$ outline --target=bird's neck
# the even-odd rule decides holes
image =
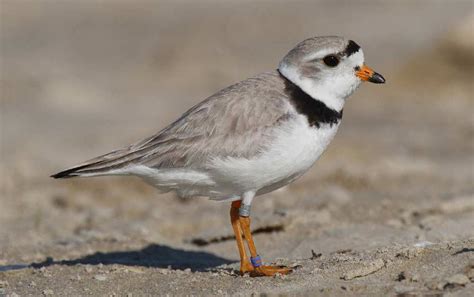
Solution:
[[[343,109],[345,101],[345,97],[340,97],[330,93],[329,91],[322,87],[318,86],[318,84],[312,80],[308,78],[302,78],[294,69],[288,68],[281,68],[277,70],[283,77],[291,82],[298,87],[307,94],[314,99],[320,101],[329,108],[337,112],[341,112]]]
[[[329,107],[323,102],[312,97],[303,90],[280,73],[281,78],[284,80],[285,87],[284,91],[292,104],[298,112],[306,117],[310,126],[314,126],[319,128],[322,124],[328,124],[331,126],[339,123],[342,118],[343,110],[337,111]]]

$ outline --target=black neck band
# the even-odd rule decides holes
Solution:
[[[331,126],[338,123],[341,119],[343,114],[343,109],[339,112],[335,110],[330,108],[320,100],[313,98],[302,90],[302,89],[288,79],[280,73],[280,77],[281,76],[285,83],[285,92],[288,97],[293,105],[299,113],[305,115],[307,119],[310,126],[314,126],[318,128],[323,124],[328,124]]]

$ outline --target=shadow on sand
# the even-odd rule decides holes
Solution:
[[[76,259],[56,261],[49,257],[45,261],[28,265],[20,265],[22,264],[0,266],[0,271],[6,271],[27,268],[39,268],[54,265],[66,265],[70,266],[80,264],[86,264],[95,265],[102,264],[104,265],[117,264],[129,266],[155,267],[160,268],[182,269],[189,268],[193,271],[206,271],[212,268],[225,264],[229,264],[235,262],[224,258],[219,257],[207,252],[195,251],[189,251],[178,249],[162,245],[152,244],[142,249],[134,251],[99,252]]]

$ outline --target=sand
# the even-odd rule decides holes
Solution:
[[[255,4],[250,2],[159,3],[149,2],[31,2],[1,1],[1,88],[0,296],[232,296],[474,296],[474,129],[472,5],[469,1],[399,3],[324,1],[315,3],[263,2]],[[229,203],[216,203],[203,198],[184,200],[158,192],[135,178],[111,178],[52,180],[48,175],[84,160],[134,142],[160,129],[188,108],[215,91],[245,77],[276,67],[279,58],[297,42],[308,36],[335,33],[352,37],[364,47],[367,63],[387,79],[386,86],[364,84],[346,104],[341,129],[326,153],[306,175],[287,187],[255,199],[252,225],[258,250],[265,262],[293,266],[291,275],[266,278],[240,277],[238,256],[228,216]]]

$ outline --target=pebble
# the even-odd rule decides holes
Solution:
[[[223,270],[219,270],[218,272],[220,276],[233,275],[234,275],[234,273],[230,271]]]
[[[442,281],[437,283],[436,283],[434,287],[434,289],[439,290],[441,291],[445,289],[448,284],[446,281]]]
[[[81,276],[79,275],[75,275],[77,276],[72,276],[71,275],[70,280],[74,281],[78,280],[76,281],[79,281],[81,280]]]
[[[316,253],[312,248],[311,253],[312,255],[310,259],[313,260],[320,258],[322,255],[322,253]]]
[[[301,262],[297,261],[298,262],[292,262],[289,266],[290,268],[295,269],[299,268],[303,266]]]
[[[161,269],[158,271],[162,274],[167,275],[169,272],[169,270],[167,269]]]
[[[12,297],[19,297],[21,296],[14,292],[11,293],[7,296]]]
[[[407,276],[407,273],[403,271],[399,273],[396,279],[396,281],[402,281],[407,279],[406,274]]]
[[[413,248],[407,248],[398,253],[397,253],[396,257],[399,258],[401,257],[402,258],[410,259],[415,258],[421,255],[425,249],[420,247],[415,247]]]
[[[130,272],[131,272],[139,274],[143,274],[144,272],[141,268],[135,267],[130,267],[127,269],[129,273]]]
[[[43,277],[50,277],[52,276],[49,271],[47,271],[46,267],[41,267],[39,270],[39,271]]]
[[[431,281],[426,284],[427,287],[432,290],[438,290],[442,291],[447,284],[447,282],[441,282]]]
[[[90,266],[86,266],[85,269],[85,270],[87,273],[91,273],[93,270],[94,269]]]
[[[377,260],[370,262],[361,263],[362,265],[361,267],[351,270],[343,274],[341,278],[345,280],[350,280],[359,277],[367,276],[368,275],[374,273],[379,270],[383,268],[385,264],[383,260],[381,259],[377,259]]]
[[[103,281],[107,280],[107,277],[104,275],[102,275],[98,274],[100,275],[95,275],[94,278],[95,279],[99,281]]]
[[[457,285],[461,285],[463,286],[469,283],[470,281],[468,277],[466,275],[462,274],[458,273],[460,274],[456,274],[446,279],[447,283],[450,284]]]
[[[402,285],[396,285],[394,288],[395,293],[402,296],[411,296],[410,292],[416,292],[416,288]],[[414,296],[416,296],[415,294]]]
[[[401,281],[406,280],[410,282],[418,282],[420,278],[418,274],[413,273],[405,271],[402,271],[398,276],[397,281]]]
[[[4,280],[0,280],[0,288],[4,288],[8,287],[9,284],[8,281]]]
[[[471,269],[467,271],[466,276],[474,282],[474,267],[471,268]]]
[[[448,287],[463,286],[464,286],[470,282],[469,278],[466,275],[462,274],[456,274],[452,276],[447,278],[446,280],[437,282],[435,281],[428,283],[427,286],[429,289],[438,290],[442,291]]]
[[[54,295],[54,291],[50,289],[44,289],[46,290],[42,290],[44,291],[42,292],[44,296],[49,296]]]
[[[420,278],[418,274],[412,274],[411,276],[410,274],[409,280],[412,282],[417,282],[421,279]]]
[[[286,279],[288,276],[283,274],[277,273],[274,275],[274,278],[282,279]]]

